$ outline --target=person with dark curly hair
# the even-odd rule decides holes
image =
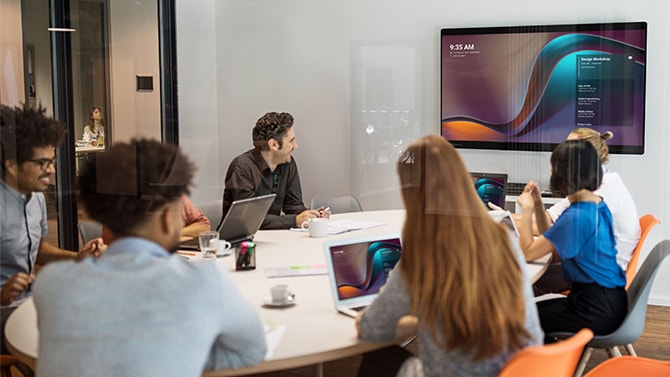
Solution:
[[[47,189],[55,172],[56,150],[63,140],[66,130],[62,124],[46,115],[46,110],[41,107],[34,109],[28,106],[14,107],[0,105],[0,238],[0,283],[2,287],[0,295],[2,320],[0,331],[4,337],[4,324],[10,313],[31,294],[31,285],[35,276],[35,266],[59,260],[81,259],[93,254],[98,256],[104,247],[100,238],[89,242],[78,253],[60,249],[43,239],[48,234],[46,203],[44,193]],[[6,346],[2,341],[2,354],[8,353]]]
[[[78,263],[60,263],[45,267],[35,281],[34,300],[39,317],[39,358],[37,362],[37,373],[44,376],[71,376],[93,373],[97,375],[174,376],[200,376],[204,370],[241,367],[261,362],[266,352],[264,331],[257,310],[238,292],[227,270],[219,263],[191,263],[176,253],[183,225],[183,195],[188,194],[194,172],[194,165],[176,146],[142,138],[126,143],[116,143],[84,166],[79,181],[81,199],[90,216],[111,231],[114,239],[103,256]],[[58,292],[69,293],[58,296]]]
[[[233,201],[248,198],[275,193],[276,197],[262,224],[260,229],[287,229],[293,227],[300,227],[303,222],[315,217],[330,217],[329,209],[322,208],[310,210],[304,205],[297,165],[291,154],[298,146],[293,128],[294,117],[288,113],[268,112],[257,121],[252,133],[252,137],[254,148],[235,158],[229,165],[225,180],[225,187],[223,197],[223,216],[227,213]]]

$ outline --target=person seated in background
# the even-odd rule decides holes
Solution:
[[[209,220],[201,210],[194,206],[188,195],[182,195],[181,199],[183,206],[183,211],[182,215],[183,223],[183,227],[181,232],[180,241],[191,239],[197,237],[202,232],[211,230],[211,225]],[[109,245],[115,239],[110,229],[103,225],[102,230],[102,239],[105,245]]]
[[[402,256],[377,298],[357,319],[358,334],[364,340],[382,342],[395,340],[398,321],[406,315],[416,315],[420,355],[406,360],[398,376],[436,376],[497,375],[510,357],[526,346],[541,344],[543,337],[523,257],[513,234],[492,220],[475,191],[469,173],[455,148],[439,135],[428,135],[413,143],[400,157],[397,166],[406,213],[402,234]]]
[[[603,198],[593,192],[601,185],[602,171],[599,156],[592,144],[585,140],[567,140],[556,147],[550,158],[551,168],[550,188],[555,195],[566,196],[570,204],[550,228],[537,184],[529,181],[517,201],[522,210],[519,242],[527,260],[534,260],[552,252],[561,261],[564,280],[571,282],[571,291],[567,297],[537,302],[542,329],[547,333],[559,331],[576,332],[583,328],[590,328],[596,335],[608,334],[620,325],[628,311],[627,295],[625,290],[626,276],[616,260],[617,253],[611,213]],[[540,237],[534,238],[532,228],[533,212]]]
[[[291,154],[298,147],[293,126],[294,119],[292,115],[288,113],[269,112],[262,116],[257,122],[252,132],[254,148],[236,157],[230,164],[226,174],[223,198],[223,217],[225,217],[233,201],[248,198],[275,193],[276,197],[263,222],[260,229],[287,229],[293,227],[300,227],[303,222],[315,217],[330,217],[330,211],[323,208],[315,209],[309,209],[304,205],[297,165]]]
[[[598,153],[600,161],[603,166],[602,184],[593,192],[597,195],[601,196],[607,205],[612,215],[617,254],[617,263],[625,271],[632,256],[633,251],[639,241],[641,232],[639,222],[639,218],[635,203],[632,196],[618,173],[610,171],[604,166],[609,160],[609,151],[606,141],[613,137],[613,133],[608,131],[601,135],[598,131],[588,128],[576,128],[568,135],[567,140],[583,139],[589,141],[594,147]],[[536,295],[561,292],[570,289],[570,283],[564,280],[560,260],[552,263],[544,275],[533,286]],[[550,227],[559,217],[570,205],[570,201],[566,197],[546,210]]]
[[[1,157],[0,204],[0,281],[1,288],[0,301],[1,307],[0,340],[3,355],[9,353],[4,342],[4,329],[7,318],[23,301],[31,295],[31,284],[35,278],[36,266],[56,261],[82,259],[92,255],[99,256],[105,249],[100,239],[91,240],[78,252],[63,250],[45,240],[48,231],[46,202],[44,194],[48,187],[55,172],[56,148],[60,146],[66,131],[63,124],[46,115],[46,110],[41,107],[34,109],[26,105],[19,107],[0,106],[0,153]]]
[[[183,195],[181,199],[183,203],[183,213],[182,215],[184,226],[181,232],[181,239],[182,241],[197,237],[202,232],[211,230],[211,225],[209,220],[201,210],[195,207],[187,195]]]
[[[96,146],[99,138],[104,138],[105,134],[105,128],[104,124],[102,111],[100,107],[91,107],[89,111],[89,122],[85,125],[82,137],[83,141],[90,142],[96,141]],[[101,144],[104,145],[104,140]]]
[[[90,258],[79,263],[58,263],[44,268],[34,282],[34,300],[38,315],[40,356],[37,361],[37,373],[41,376],[113,375],[136,376],[200,376],[204,369],[234,368],[259,363],[266,353],[264,330],[256,308],[242,297],[225,268],[217,263],[191,263],[174,253],[178,245],[183,225],[181,196],[188,193],[194,170],[193,164],[176,146],[144,139],[123,143],[117,143],[84,167],[79,179],[80,195],[87,212],[111,231],[114,239],[103,256],[96,259]]]

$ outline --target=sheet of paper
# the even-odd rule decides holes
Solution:
[[[360,221],[350,220],[342,219],[344,220],[334,220],[329,222],[329,234],[336,234],[354,231],[357,230],[366,229],[374,227],[383,225],[383,223],[377,222]]]
[[[265,267],[264,270],[266,277],[270,278],[281,277],[306,276],[317,275],[327,275],[327,270],[325,264],[317,264],[315,265],[301,265],[285,266]]]
[[[282,337],[286,329],[286,325],[282,324],[277,324],[271,319],[267,319],[264,325],[265,334],[267,351],[265,357],[265,359],[269,358],[273,356],[275,350],[279,344]]]

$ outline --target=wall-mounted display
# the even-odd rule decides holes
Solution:
[[[593,128],[601,132],[612,131],[615,136],[608,141],[611,153],[644,154],[646,54],[647,22],[622,22],[613,23],[462,28],[446,28],[441,30],[441,135],[459,148],[550,151],[567,136],[572,129],[579,127]]]

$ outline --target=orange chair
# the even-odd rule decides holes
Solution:
[[[3,377],[12,377],[11,366],[18,364],[19,360],[14,357],[15,356],[2,354],[1,356],[0,354],[0,376]]]
[[[577,365],[580,359],[584,347],[593,336],[593,332],[588,329],[582,329],[573,336],[557,343],[540,346],[534,346],[528,347],[520,351],[511,358],[504,367],[498,377],[534,377],[538,376],[549,377],[573,377]]]
[[[644,242],[652,228],[656,225],[660,223],[660,220],[656,219],[653,215],[649,214],[644,214],[639,220],[641,231],[640,238],[636,246],[633,251],[632,256],[627,267],[626,272],[626,276],[627,280],[626,289],[630,286],[637,272],[637,267],[639,259]]]
[[[670,361],[661,361],[642,357],[624,356],[609,359],[598,365],[586,374],[584,377],[636,377],[640,376],[649,377],[665,377],[670,376]]]

